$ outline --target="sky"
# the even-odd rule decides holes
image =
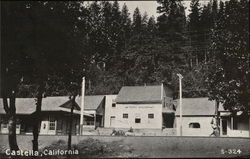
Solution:
[[[159,16],[160,15],[156,12],[159,5],[157,2],[152,0],[153,1],[118,1],[121,9],[123,5],[125,2],[129,10],[129,11],[131,18],[136,7],[138,7],[142,14],[146,11],[149,17],[153,15],[155,18]],[[189,14],[190,4],[191,1],[189,0],[185,0],[182,2],[185,8],[186,14],[187,15]],[[200,0],[200,2],[201,6],[209,2],[209,0]]]

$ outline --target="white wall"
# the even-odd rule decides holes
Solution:
[[[116,104],[116,107],[112,107],[112,99],[114,99],[114,96],[106,98],[105,121],[105,127],[124,128],[128,128],[133,127],[131,128],[152,129],[161,129],[162,127],[162,104]],[[137,117],[141,119],[141,123],[135,123],[135,118]],[[149,120],[148,115],[149,114],[154,114],[154,118]],[[111,124],[111,116],[115,116],[114,122],[112,126]],[[123,118],[124,113],[128,114],[128,118]]]
[[[194,117],[196,116],[189,117],[184,117],[186,116],[182,117],[182,135],[185,136],[209,136],[213,131],[210,122],[211,124],[212,116],[210,117],[206,116],[202,117]],[[179,137],[180,133],[180,117],[176,117],[176,122],[177,134]],[[189,128],[189,124],[191,123],[198,123],[200,124],[200,128]]]
[[[116,100],[117,95],[106,95],[105,98],[105,107],[104,114],[105,112],[104,119],[104,127],[110,127],[110,116],[111,116],[116,113],[116,110],[112,109],[112,103],[115,103],[115,98]]]

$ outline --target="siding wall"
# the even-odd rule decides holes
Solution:
[[[124,128],[131,128],[129,127],[136,128],[159,129],[163,128],[162,127],[162,105],[160,104],[116,104],[116,107],[112,107],[112,103],[111,105],[106,105],[105,127]],[[148,119],[148,114],[154,114],[154,118],[152,119]],[[141,123],[135,123],[135,118],[139,118],[141,119]],[[128,118],[123,118],[123,114],[128,114]],[[111,115],[115,117],[112,122],[111,120]]]
[[[194,117],[196,116],[187,117],[183,116],[185,117],[182,117],[182,135],[185,136],[209,136],[213,131],[213,130],[210,123],[211,123],[212,117],[206,116]],[[180,134],[180,117],[176,117],[176,122],[177,136],[181,135]],[[191,123],[198,123],[200,124],[200,128],[189,128],[189,124]]]
[[[114,103],[117,96],[118,95],[106,95],[105,98],[105,104],[104,115],[105,113],[104,118],[104,127],[105,127],[109,128],[110,126],[110,116],[114,115],[116,112],[116,110],[114,109],[112,109],[112,103]]]

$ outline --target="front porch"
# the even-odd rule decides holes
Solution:
[[[245,114],[243,115],[233,115],[229,113],[221,113],[220,126],[220,135],[226,137],[250,137],[250,116]]]

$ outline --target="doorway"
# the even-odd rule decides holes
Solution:
[[[110,127],[114,127],[115,125],[115,116],[111,116],[110,119]]]
[[[222,119],[222,135],[227,135],[227,120],[226,119]]]

